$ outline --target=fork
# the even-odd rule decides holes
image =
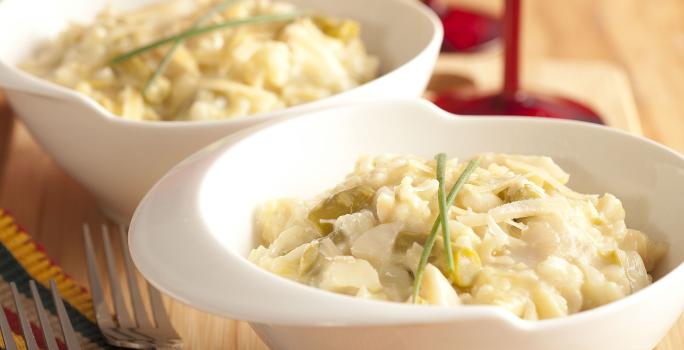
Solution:
[[[59,294],[58,289],[54,280],[50,280],[50,287],[58,318],[62,329],[63,337],[68,350],[80,350],[81,348],[70,321],[62,299]],[[43,331],[42,335],[48,350],[59,350],[50,325],[47,314],[44,308],[34,280],[30,280],[29,284],[40,326]],[[21,300],[15,283],[11,281],[10,286],[22,332],[27,350],[39,350],[36,340],[28,319],[25,314]],[[0,332],[4,341],[6,350],[19,350],[13,336],[9,323],[4,312],[0,310]]]
[[[182,340],[171,324],[163,304],[160,292],[147,282],[148,296],[154,318],[154,323],[149,319],[141,296],[129,251],[123,227],[119,226],[119,231],[126,278],[128,283],[134,318],[131,317],[125,303],[111,245],[108,227],[103,224],[101,228],[104,245],[111,296],[115,311],[114,319],[106,302],[102,286],[102,279],[95,260],[95,255],[89,226],[84,223],[83,228],[90,285],[97,324],[105,339],[111,345],[128,348],[141,349],[177,349],[182,347]]]

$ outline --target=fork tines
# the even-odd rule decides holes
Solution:
[[[119,226],[119,233],[125,273],[133,312],[133,317],[129,314],[124,298],[112,247],[108,227],[103,224],[101,228],[107,266],[107,271],[111,297],[114,305],[115,317],[113,317],[105,300],[105,296],[102,286],[102,277],[97,266],[90,228],[87,224],[83,224],[83,229],[89,278],[93,302],[97,323],[107,342],[112,345],[130,348],[144,348],[155,347],[178,348],[182,347],[182,341],[170,322],[162,301],[159,291],[147,282],[147,289],[151,308],[153,315],[153,321],[148,317],[139,288],[123,227]]]
[[[81,350],[79,343],[68,316],[64,304],[54,280],[50,280],[50,287],[58,318],[62,329],[64,340],[68,350]],[[39,334],[45,342],[48,350],[59,350],[48,319],[47,313],[42,304],[35,281],[30,280],[29,285],[32,295],[36,311],[43,334]],[[39,350],[36,340],[27,317],[17,288],[15,283],[11,281],[10,286],[26,347],[29,350]],[[0,311],[0,332],[5,343],[6,350],[17,350],[18,348],[14,338],[4,311]]]

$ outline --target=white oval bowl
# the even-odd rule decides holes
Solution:
[[[585,123],[543,119],[500,117],[455,117],[422,100],[410,100],[356,104],[322,111],[237,133],[208,147],[179,164],[157,183],[141,202],[131,224],[129,238],[133,259],[144,276],[161,290],[191,306],[218,315],[248,321],[272,349],[430,349],[584,350],[603,349],[640,350],[653,349],[684,309],[684,220],[680,212],[684,206],[684,157],[647,139],[609,128]],[[499,308],[484,305],[448,308],[362,300],[309,287],[266,272],[245,259],[255,241],[252,224],[254,207],[266,200],[281,197],[311,197],[335,185],[352,169],[358,154],[409,153],[430,157],[439,152],[447,152],[450,156],[467,157],[480,152],[498,152],[549,155],[571,174],[570,187],[586,193],[613,193],[623,200],[629,226],[643,230],[657,240],[669,242],[671,249],[656,271],[656,283],[620,301],[567,317],[542,321],[524,321]]]
[[[238,130],[267,120],[297,115],[303,112],[358,101],[386,98],[417,97],[424,91],[437,58],[442,38],[442,26],[437,17],[423,4],[414,0],[351,0],[339,1],[317,0],[290,0],[303,7],[338,16],[352,18],[361,23],[363,40],[369,52],[380,59],[382,76],[351,90],[313,102],[269,113],[220,121],[200,122],[140,122],[121,119],[82,94],[35,77],[18,69],[17,64],[28,57],[36,45],[54,37],[72,21],[89,23],[98,11],[111,1],[104,0],[44,1],[40,0],[3,0],[0,4],[0,87],[5,89],[10,104],[46,151],[71,175],[77,179],[97,197],[103,209],[115,219],[127,222],[140,199],[156,180],[176,163],[207,144]],[[120,0],[112,4],[118,8],[131,8],[159,0]]]

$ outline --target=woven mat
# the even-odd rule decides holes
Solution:
[[[73,280],[54,262],[48,257],[42,247],[30,237],[30,235],[17,224],[11,215],[0,208],[0,302],[13,330],[17,344],[20,349],[27,349],[21,335],[21,330],[8,282],[15,282],[23,300],[25,311],[30,319],[34,334],[42,334],[32,301],[28,281],[33,278],[37,283],[42,302],[49,313],[50,322],[57,338],[59,348],[63,350],[67,349],[61,335],[61,330],[49,288],[49,280],[54,279],[64,300],[67,311],[80,343],[83,349],[105,349],[109,348],[104,341],[96,325],[92,306],[91,297],[87,289]],[[43,338],[36,336],[38,344],[41,349],[46,349]],[[4,349],[4,342],[0,342],[0,346]]]

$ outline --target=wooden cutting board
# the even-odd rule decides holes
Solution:
[[[21,123],[14,117],[0,94],[0,206],[9,210],[30,234],[45,246],[47,253],[75,279],[85,285],[87,280],[80,229],[82,222],[97,225],[107,220],[96,208],[94,199],[79,185],[62,171],[38,146]],[[580,62],[541,61],[529,63],[525,68],[523,84],[526,88],[551,93],[557,93],[583,101],[601,114],[609,125],[638,134],[641,130],[633,96],[627,78],[620,70],[602,63]],[[215,317],[167,299],[173,322],[186,342],[186,349],[218,349],[265,350],[265,346],[245,323]],[[474,56],[443,56],[437,66],[431,88],[459,85],[483,91],[495,90],[499,83],[500,67],[498,53],[492,52]],[[684,350],[681,333],[684,328],[684,322],[680,321],[659,346],[657,350]],[[101,246],[96,234],[96,244]]]

